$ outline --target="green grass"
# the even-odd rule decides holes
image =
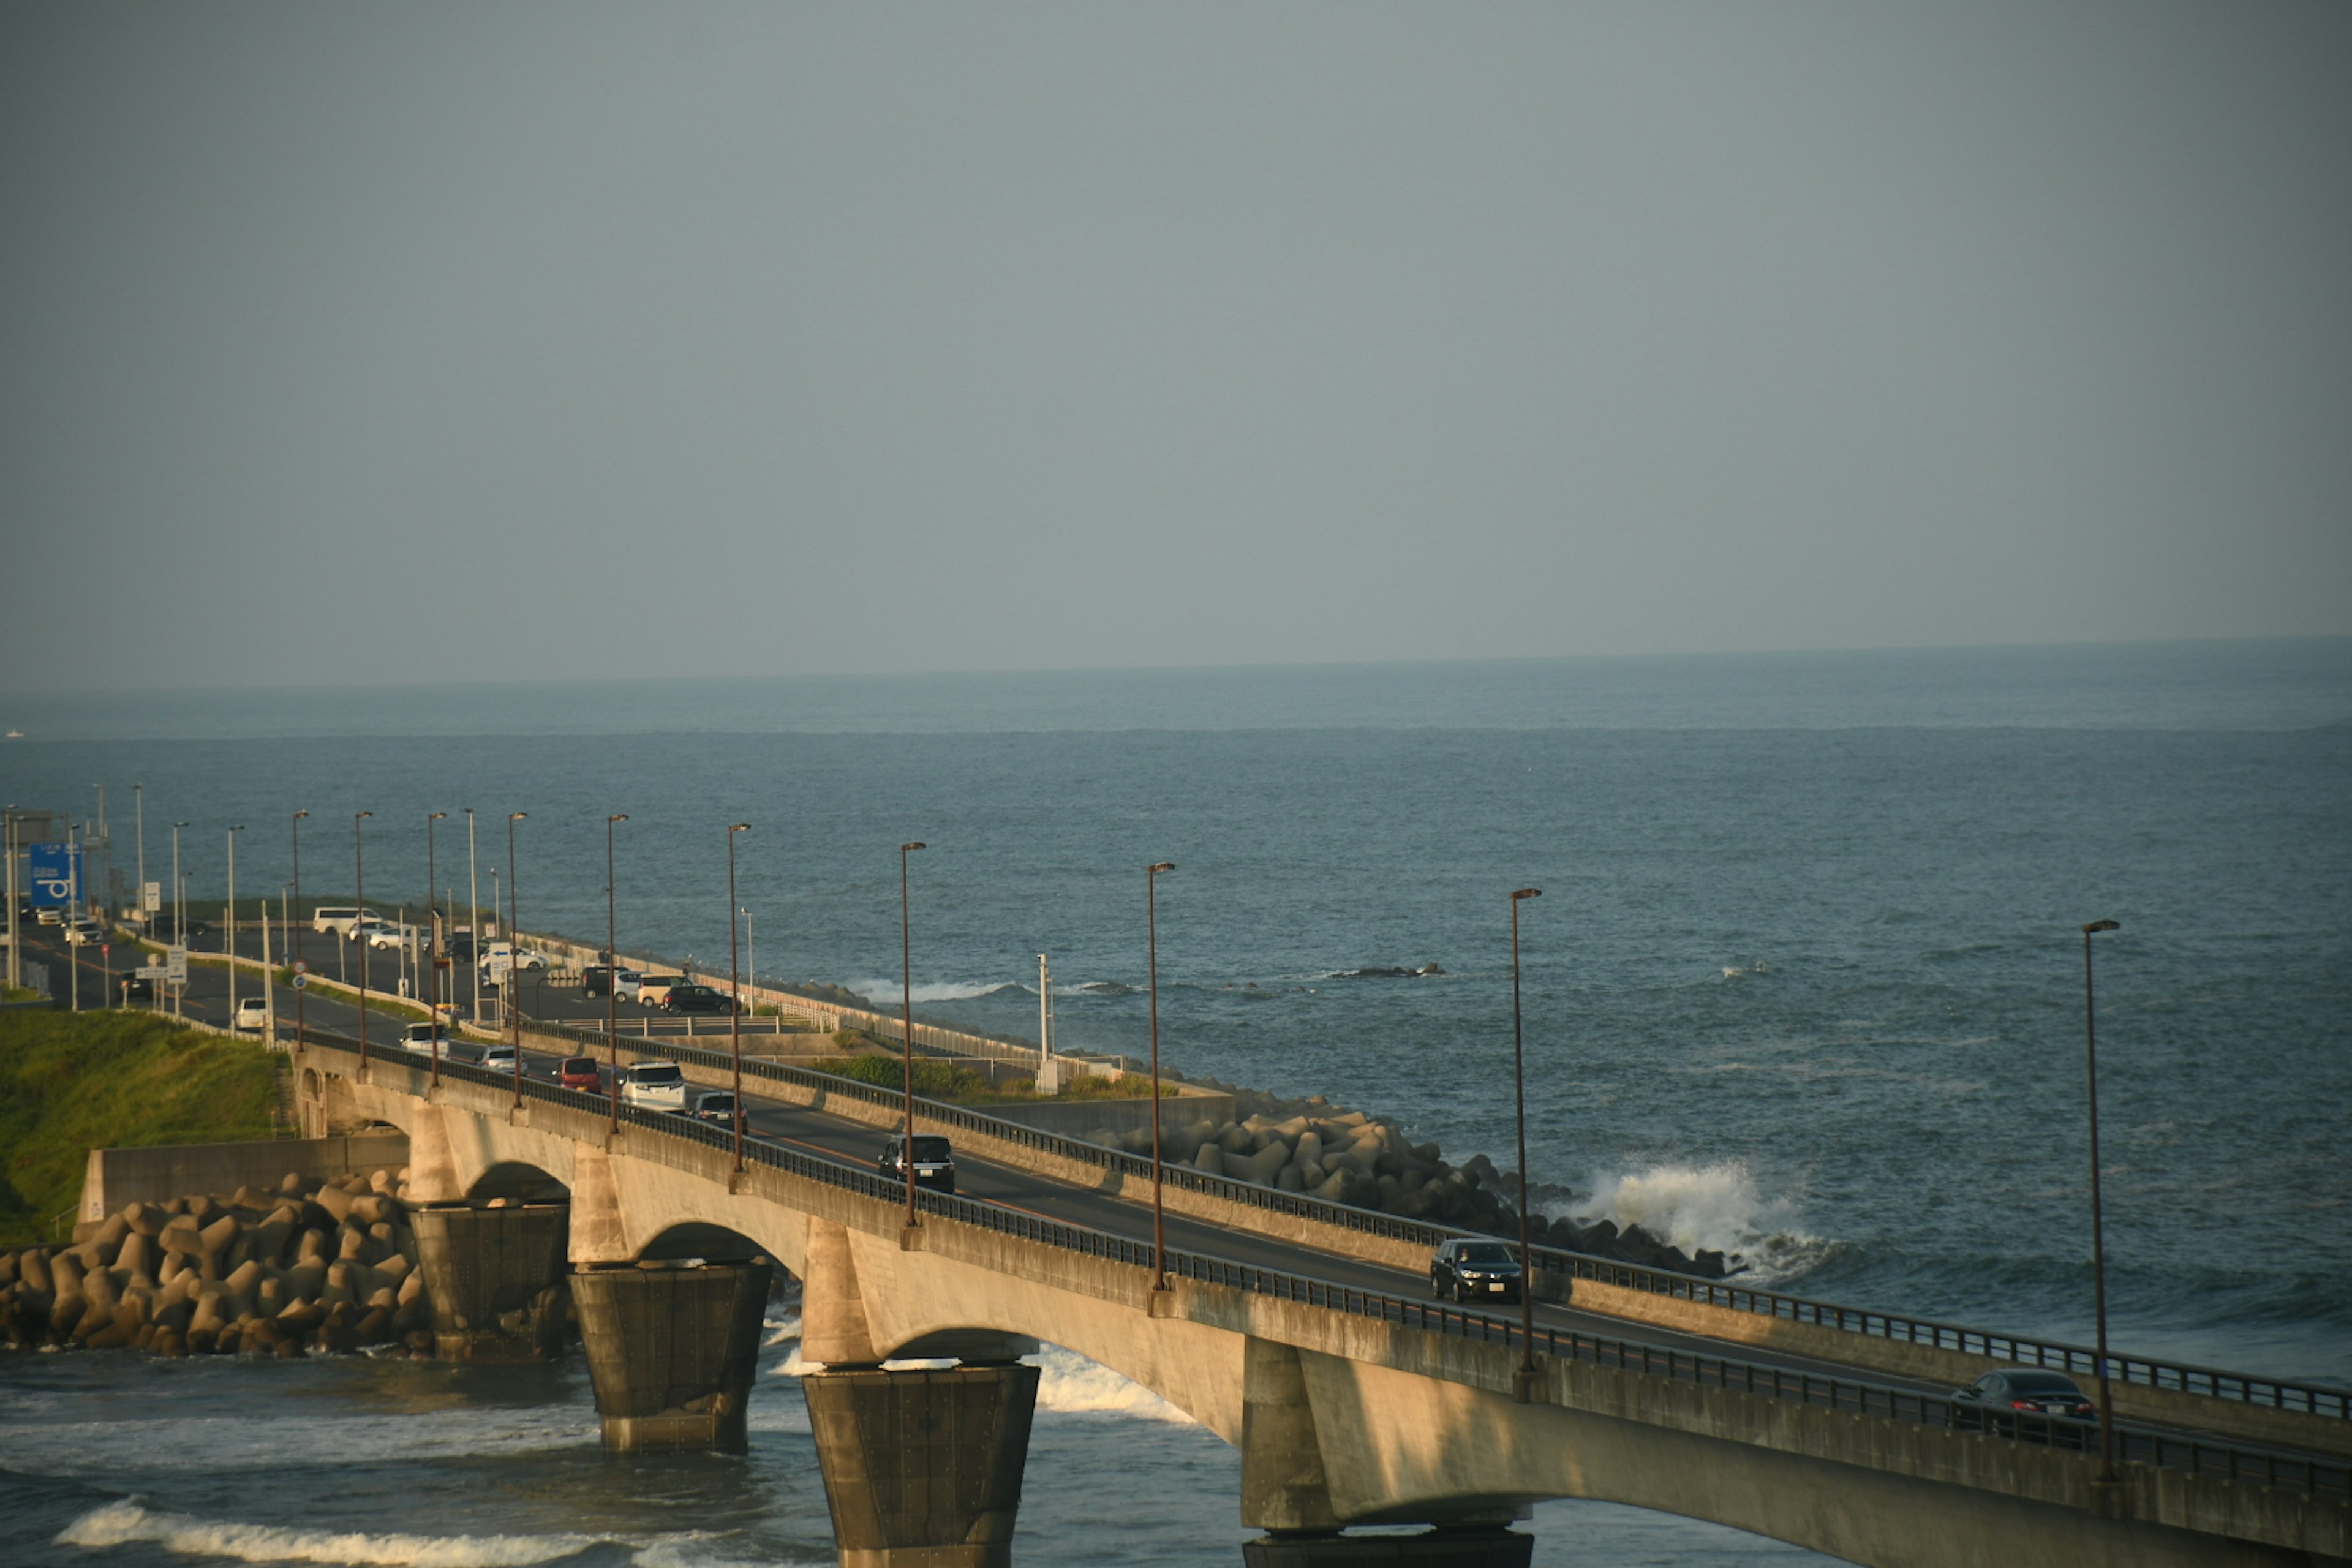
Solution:
[[[143,1012],[0,1014],[0,1247],[58,1240],[60,1215],[68,1239],[90,1149],[268,1139],[278,1101],[277,1058],[257,1045],[178,1028],[167,1018]]]

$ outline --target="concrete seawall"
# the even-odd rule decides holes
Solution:
[[[407,1135],[395,1132],[310,1139],[90,1150],[78,1215],[80,1224],[96,1224],[134,1202],[161,1204],[187,1194],[233,1191],[242,1185],[274,1193],[283,1176],[293,1172],[308,1185],[380,1169],[396,1170],[409,1162]]]

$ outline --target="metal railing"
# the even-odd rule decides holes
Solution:
[[[2096,1375],[2096,1352],[2089,1347],[1843,1305],[1539,1247],[1532,1249],[1536,1270],[1784,1321],[2021,1364]],[[2109,1350],[2109,1376],[2129,1384],[2186,1393],[2352,1422],[2352,1390],[2124,1353]],[[1181,1164],[1164,1164],[1165,1185],[1350,1231],[1432,1247],[1445,1239],[1478,1234],[1266,1187]],[[1015,1143],[1052,1156],[1148,1181],[1150,1159],[918,1096],[921,1115],[937,1124]],[[760,1079],[887,1107],[901,1104],[902,1093],[824,1073],[746,1058],[742,1066],[746,1079]],[[732,1067],[731,1052],[694,1047],[674,1039],[621,1037],[625,1048],[717,1069]],[[604,1033],[548,1022],[533,1027],[604,1048]]]
[[[1540,1328],[1530,1342],[1538,1354],[1923,1426],[1967,1431],[2075,1452],[2096,1447],[2096,1422],[1992,1408],[1977,1403],[1577,1331]],[[1522,1333],[1516,1321],[1178,1249],[1165,1254],[1170,1273],[1181,1278],[1457,1338],[1517,1348]],[[2119,1427],[2119,1457],[2165,1468],[2248,1480],[2308,1494],[2352,1495],[2352,1465]],[[1153,1256],[1150,1243],[971,1198],[917,1188],[919,1209],[965,1225],[1125,1265],[1149,1268]],[[905,1201],[904,1184],[861,1167],[779,1146],[756,1136],[746,1138],[745,1160],[865,1197],[895,1204]],[[729,1152],[734,1145],[730,1130],[673,1114],[624,1104],[618,1117],[632,1126]],[[520,1085],[525,1098],[579,1109],[602,1108],[604,1095],[526,1078]],[[515,1084],[513,1075],[444,1059],[442,1075],[508,1092]],[[382,1053],[413,1067],[418,1054],[395,1046]],[[314,1046],[339,1049],[356,1043],[313,1036]]]

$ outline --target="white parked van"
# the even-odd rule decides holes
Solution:
[[[544,970],[547,966],[543,955],[523,949],[519,954],[509,942],[495,942],[481,950],[478,967],[484,981],[495,984],[502,981],[511,967],[525,970]]]
[[[314,910],[312,928],[314,931],[324,933],[331,931],[348,939],[362,920],[372,923],[381,922],[382,918],[374,910],[352,907],[320,907]]]

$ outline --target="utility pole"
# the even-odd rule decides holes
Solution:
[[[478,1024],[481,1011],[480,974],[481,942],[478,910],[478,888],[476,856],[475,812],[473,808],[463,808],[467,824],[469,881],[469,914],[468,935],[470,952],[469,967],[472,972],[472,1017]]]

